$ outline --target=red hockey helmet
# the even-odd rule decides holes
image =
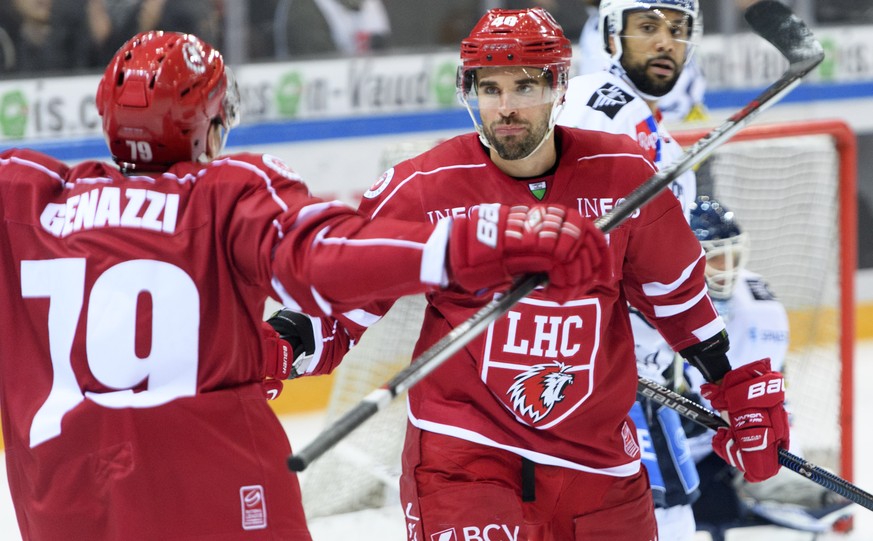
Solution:
[[[207,153],[218,154],[221,149],[206,149],[210,124],[219,124],[225,133],[239,122],[239,93],[233,76],[219,52],[194,35],[171,32],[150,31],[136,35],[120,48],[107,67],[98,87],[96,100],[98,112],[102,117],[104,133],[114,160],[125,170],[161,170],[176,162],[202,159]]]
[[[458,98],[468,111],[481,141],[487,148],[492,146],[486,134],[480,117],[476,85],[476,73],[480,68],[495,67],[530,68],[540,70],[550,85],[551,92],[541,96],[552,104],[548,130],[539,144],[528,156],[534,153],[551,135],[562,107],[568,83],[572,52],[571,43],[564,35],[561,27],[549,13],[541,8],[537,7],[520,10],[491,9],[484,15],[461,45],[461,57],[462,65],[458,68],[456,84]]]
[[[458,90],[465,94],[471,90],[473,80],[472,71],[478,68],[492,66],[524,66],[549,68],[553,84],[565,84],[571,61],[572,50],[570,41],[564,36],[562,28],[548,12],[538,7],[521,10],[492,9],[484,15],[461,45],[461,55],[462,65],[459,71]]]

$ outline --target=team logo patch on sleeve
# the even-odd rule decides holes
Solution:
[[[370,199],[378,197],[390,184],[394,174],[394,168],[392,167],[382,174],[378,180],[363,194],[363,197]]]
[[[608,82],[594,92],[587,104],[591,108],[602,112],[613,120],[623,106],[632,101],[634,97],[617,86],[609,83]]]

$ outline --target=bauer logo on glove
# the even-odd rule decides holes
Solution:
[[[779,471],[778,449],[789,447],[789,427],[787,414],[784,409],[784,380],[781,373],[771,370],[769,359],[763,359],[727,372],[720,385],[708,383],[701,386],[701,392],[712,404],[714,408],[727,413],[730,427],[719,429],[712,442],[714,451],[724,460],[741,471],[747,481],[758,482],[774,476]]]

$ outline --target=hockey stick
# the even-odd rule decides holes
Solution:
[[[639,396],[652,400],[664,406],[674,410],[684,417],[709,429],[716,430],[729,427],[728,423],[716,413],[691,400],[652,381],[639,376],[637,392]],[[838,494],[843,497],[868,509],[873,511],[873,496],[860,488],[822,468],[795,455],[784,449],[780,448],[778,452],[781,465]]]
[[[604,234],[616,227],[665,188],[677,177],[705,159],[718,147],[765,109],[779,100],[800,83],[801,79],[824,59],[823,50],[803,21],[793,14],[787,6],[775,0],[761,0],[746,11],[745,17],[754,32],[775,46],[789,62],[789,68],[781,77],[742,109],[702,138],[684,153],[678,161],[654,175],[628,195],[626,199],[594,222]],[[408,366],[381,387],[373,391],[354,407],[318,435],[309,445],[288,458],[288,467],[293,471],[303,471],[307,466],[399,395],[413,386],[480,334],[487,326],[501,317],[514,305],[538,287],[546,283],[546,276],[532,275],[520,280],[500,298],[496,298],[421,354]]]

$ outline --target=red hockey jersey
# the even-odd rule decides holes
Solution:
[[[180,163],[161,175],[126,176],[110,165],[89,161],[72,168],[34,151],[12,150],[0,153],[0,255],[3,261],[0,321],[0,405],[10,488],[24,539],[308,539],[296,480],[284,465],[290,449],[285,433],[263,396],[261,385],[264,371],[260,324],[268,295],[314,315],[340,313],[371,301],[422,291],[444,275],[446,227],[367,220],[345,206],[313,198],[296,174],[275,157],[244,154],[225,157],[208,164]],[[340,271],[355,266],[354,281]]]
[[[640,451],[628,413],[635,398],[637,375],[633,341],[626,303],[631,302],[653,322],[677,351],[713,336],[725,327],[705,291],[703,250],[688,227],[676,198],[666,190],[607,235],[613,263],[612,280],[561,306],[539,290],[518,304],[460,352],[409,391],[409,420],[420,428],[511,451],[536,462],[619,476],[633,475],[639,468]],[[514,204],[559,203],[575,209],[592,221],[607,212],[656,171],[637,144],[625,136],[558,127],[556,131],[560,162],[554,170],[538,178],[518,179],[507,176],[494,165],[475,134],[459,136],[389,170],[365,193],[360,209],[374,218],[392,217],[431,222],[468,214],[472,205],[481,202]],[[490,294],[476,298],[455,289],[431,293],[416,354],[421,352],[470,317],[490,299]]]

